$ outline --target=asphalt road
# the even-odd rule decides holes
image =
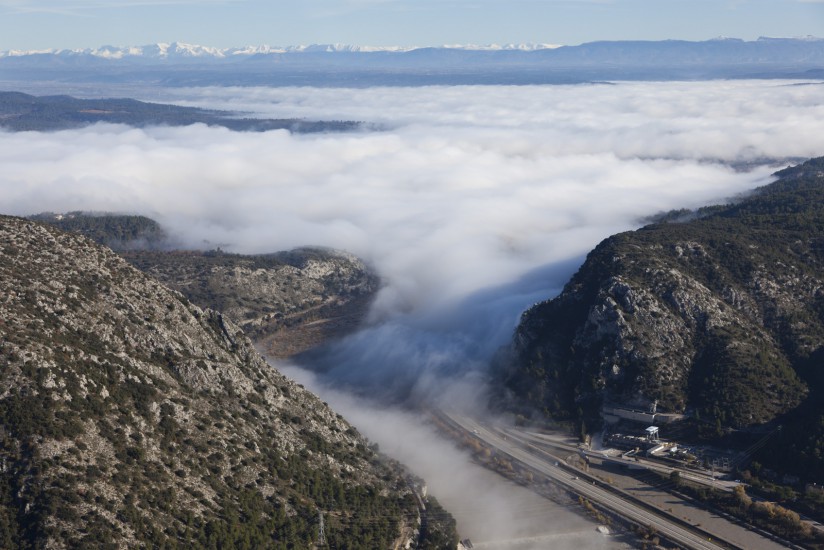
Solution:
[[[508,431],[539,445],[543,444],[566,449],[570,452],[578,453],[582,452],[588,457],[610,462],[628,467],[636,466],[641,468],[658,472],[666,476],[670,475],[676,469],[683,479],[715,489],[731,492],[739,482],[716,478],[712,479],[709,474],[678,468],[671,467],[639,457],[631,459],[609,456],[600,451],[580,450],[577,445],[571,444],[568,438],[558,437],[525,430],[510,429]]]
[[[687,529],[670,520],[664,514],[656,514],[595,484],[578,476],[559,466],[555,466],[555,459],[549,455],[536,455],[526,450],[523,445],[511,437],[506,436],[470,418],[455,414],[449,414],[450,418],[464,429],[470,432],[490,446],[494,447],[576,493],[593,502],[601,505],[641,525],[654,526],[660,535],[685,548],[699,550],[717,550],[727,547],[718,544],[702,535]]]
[[[759,548],[759,550],[775,550],[800,547],[759,530],[746,527],[740,523],[731,521],[690,501],[686,501],[666,491],[659,490],[657,484],[649,485],[632,476],[620,474],[628,468],[658,473],[667,478],[674,471],[678,471],[683,479],[717,490],[731,492],[740,482],[722,479],[712,479],[709,473],[671,467],[640,457],[633,459],[611,456],[601,451],[582,451],[573,439],[562,436],[546,434],[513,428],[500,430],[511,437],[520,438],[523,443],[536,445],[540,448],[551,449],[577,455],[584,454],[590,459],[590,464],[610,471],[609,477],[616,482],[611,486],[620,488],[631,495],[687,521],[691,525],[700,526],[702,531],[712,533],[730,544],[743,548]],[[821,530],[822,526],[815,521],[801,517],[815,529]]]

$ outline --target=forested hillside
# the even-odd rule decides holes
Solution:
[[[81,99],[68,96],[34,96],[18,92],[0,92],[0,129],[15,131],[52,131],[79,128],[101,122],[124,124],[136,127],[159,126],[186,126],[199,123],[208,125],[225,127],[231,130],[259,132],[273,130],[287,130],[298,133],[351,131],[360,128],[360,123],[348,121],[311,121],[299,119],[266,119],[242,117],[235,113],[215,111],[173,105],[142,102],[132,99]]]

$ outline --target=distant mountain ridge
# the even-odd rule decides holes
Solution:
[[[194,124],[205,124],[211,126],[220,126],[235,131],[261,132],[273,130],[286,130],[297,133],[353,131],[361,128],[360,123],[352,121],[315,121],[300,119],[266,119],[242,117],[241,114],[165,104],[143,102],[131,99],[80,99],[66,95],[46,96],[34,96],[18,92],[0,92],[0,129],[12,131],[52,131],[79,128],[98,123],[124,124],[139,128],[153,126],[188,126]],[[82,217],[87,223],[90,217]],[[82,218],[76,218],[74,222],[80,222]]]
[[[466,45],[414,48],[396,46],[376,47],[335,44],[286,47],[256,46],[237,48],[215,48],[177,42],[138,47],[104,47],[84,50],[0,51],[0,79],[30,84],[41,82],[144,84],[172,86],[329,86],[360,87],[380,85],[535,84],[570,83],[610,80],[676,80],[730,78],[780,78],[815,79],[824,77],[824,39],[813,37],[791,38],[761,38],[751,41],[722,37],[704,41],[665,40],[661,41],[603,41],[571,46],[513,44],[482,46]]]
[[[329,53],[404,53],[419,50],[456,50],[486,52],[512,51],[531,52],[543,50],[570,49],[590,49],[593,45],[644,44],[652,46],[656,45],[677,44],[739,46],[790,44],[824,44],[824,38],[809,36],[789,38],[760,37],[754,41],[746,41],[735,38],[723,37],[697,42],[676,40],[654,41],[597,41],[574,46],[547,43],[467,44],[447,44],[439,46],[373,46],[335,43],[281,46],[257,45],[222,48],[180,42],[160,43],[138,46],[118,46],[106,45],[96,48],[71,49],[53,48],[42,50],[10,50],[0,51],[0,58],[50,55],[64,57],[79,57],[86,56],[112,60],[122,60],[132,58],[162,60],[182,60],[227,59],[272,54]]]
[[[406,52],[422,48],[411,46],[375,46],[344,44],[316,44],[287,46],[283,47],[266,45],[221,48],[178,42],[135,46],[118,46],[106,45],[96,48],[71,49],[55,48],[40,50],[10,50],[0,51],[0,58],[39,55],[76,56],[88,56],[114,60],[136,57],[146,59],[195,58],[216,58],[220,59],[265,54],[300,53],[319,53],[353,52],[362,53],[387,52]],[[466,44],[443,45],[438,48],[447,49],[489,51],[511,50],[528,51],[558,48],[562,45],[550,44],[492,44],[484,45]]]

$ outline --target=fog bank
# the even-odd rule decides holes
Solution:
[[[641,218],[657,211],[715,203],[769,181],[769,174],[786,163],[764,160],[814,156],[824,151],[820,122],[824,117],[820,84],[770,81],[628,83],[563,86],[477,86],[347,89],[279,88],[217,88],[153,91],[153,98],[212,108],[239,110],[262,116],[360,120],[383,129],[346,134],[292,135],[285,131],[243,134],[202,126],[138,129],[107,125],[54,133],[0,133],[0,211],[20,215],[43,211],[93,210],[139,212],[156,218],[186,246],[244,252],[268,252],[310,244],[346,249],[366,259],[385,281],[372,313],[373,327],[332,350],[319,362],[353,384],[362,384],[379,371],[394,381],[400,372],[413,382],[428,373],[461,372],[481,364],[506,339],[523,308],[558,291],[589,249],[610,234],[637,226]]]

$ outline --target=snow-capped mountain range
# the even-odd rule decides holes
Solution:
[[[303,53],[307,52],[322,53],[344,52],[361,53],[384,52],[406,52],[421,48],[415,47],[391,46],[369,46],[342,44],[318,44],[278,47],[266,45],[228,48],[219,48],[178,42],[121,47],[108,45],[97,48],[75,49],[16,50],[0,51],[0,57],[18,57],[34,55],[83,56],[117,60],[127,58],[160,59],[177,58],[216,58],[221,59],[264,54]],[[442,45],[439,48],[475,51],[502,51],[506,50],[533,51],[543,49],[554,49],[562,46],[554,44],[521,44],[459,45]]]
[[[824,39],[813,37],[787,38],[761,38],[750,41],[725,37],[702,41],[665,40],[657,41],[602,41],[564,47],[552,44],[448,45],[437,47],[382,47],[329,44],[284,47],[260,46],[218,48],[178,42],[128,47],[106,46],[83,50],[0,51],[0,81],[23,83],[35,92],[43,88],[35,82],[76,84],[101,83],[131,85],[136,84],[172,86],[319,86],[340,87],[499,84],[513,85],[594,82],[614,80],[696,80],[726,78],[774,78],[815,80],[824,79]]]
[[[596,42],[574,46],[565,46],[551,43],[491,44],[486,45],[468,44],[449,44],[432,47],[402,46],[374,46],[343,44],[317,44],[288,46],[252,45],[241,47],[222,48],[198,45],[182,42],[161,43],[139,46],[115,46],[107,45],[96,48],[76,49],[10,50],[0,51],[0,58],[45,55],[69,57],[89,56],[95,58],[117,60],[132,58],[145,60],[184,59],[225,59],[240,58],[256,55],[298,53],[346,53],[405,52],[424,49],[429,50],[460,50],[470,52],[531,52],[545,50],[585,48],[594,44],[611,44],[615,45],[640,44],[650,45],[676,43],[697,45],[701,44],[726,43],[749,45],[758,44],[762,46],[772,43],[824,43],[824,38],[806,36],[789,38],[759,37],[756,41],[748,42],[736,38],[720,37],[702,42],[691,42],[672,40],[653,42],[619,41],[615,42]]]

